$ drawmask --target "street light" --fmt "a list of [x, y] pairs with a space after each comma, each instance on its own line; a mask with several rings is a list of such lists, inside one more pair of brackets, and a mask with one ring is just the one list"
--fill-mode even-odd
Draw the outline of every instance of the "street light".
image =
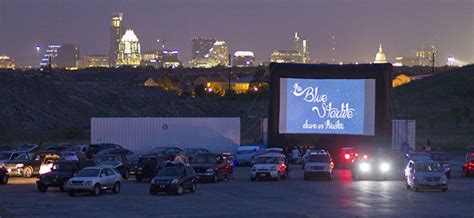
[[448, 66], [453, 66], [455, 59], [453, 56], [449, 56], [447, 59], [448, 62], [447, 63]]

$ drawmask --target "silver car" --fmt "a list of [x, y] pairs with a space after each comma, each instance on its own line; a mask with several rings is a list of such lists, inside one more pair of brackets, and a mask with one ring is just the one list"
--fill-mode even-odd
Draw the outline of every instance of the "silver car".
[[102, 191], [110, 190], [114, 193], [119, 193], [121, 188], [121, 174], [111, 166], [98, 166], [94, 167], [89, 167], [85, 168], [80, 171], [73, 177], [66, 182], [65, 188], [70, 196], [74, 196], [77, 192], [89, 192], [96, 196], [100, 195]]
[[406, 185], [407, 189], [411, 189], [410, 188], [416, 192], [422, 189], [440, 189], [444, 192], [448, 190], [447, 178], [440, 164], [431, 160], [421, 160], [417, 161], [413, 160], [410, 160], [407, 165], [405, 169], [405, 173]]

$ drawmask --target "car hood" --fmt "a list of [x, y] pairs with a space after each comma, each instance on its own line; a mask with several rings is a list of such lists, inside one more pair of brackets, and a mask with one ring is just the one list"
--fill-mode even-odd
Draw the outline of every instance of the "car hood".
[[208, 163], [207, 163], [201, 163], [197, 164], [192, 164], [190, 165], [194, 168], [212, 168], [216, 165]]
[[272, 167], [276, 167], [279, 165], [277, 164], [256, 164], [252, 167], [255, 167], [257, 169], [271, 169]]
[[157, 176], [152, 179], [154, 180], [167, 181], [171, 181], [175, 179], [179, 179], [179, 177], [169, 176]]
[[416, 172], [416, 176], [425, 177], [442, 177], [444, 174], [444, 172]]
[[100, 179], [97, 177], [73, 177], [68, 180], [70, 181], [97, 181]]

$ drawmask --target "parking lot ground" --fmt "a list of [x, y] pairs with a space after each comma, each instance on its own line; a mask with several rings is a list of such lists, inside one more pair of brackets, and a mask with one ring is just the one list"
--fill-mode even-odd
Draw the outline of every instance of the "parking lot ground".
[[458, 171], [454, 172], [453, 178], [449, 182], [449, 188], [448, 192], [434, 191], [414, 192], [406, 188], [402, 177], [386, 181], [382, 180], [372, 181], [352, 181], [350, 170], [336, 170], [333, 181], [316, 180], [312, 181], [304, 181], [302, 167], [292, 166], [290, 179], [281, 181], [266, 181], [250, 182], [248, 168], [237, 168], [231, 180], [226, 181], [215, 184], [211, 183], [199, 184], [196, 193], [185, 192], [183, 196], [166, 195], [152, 196], [148, 193], [149, 182], [138, 183], [132, 179], [123, 183], [121, 194], [104, 194], [98, 197], [87, 195], [72, 197], [53, 188], [44, 193], [40, 193], [36, 190], [35, 179], [11, 178], [10, 184], [0, 186], [0, 217], [66, 217], [135, 217], [139, 216], [190, 217], [339, 217], [369, 216], [384, 217], [392, 216], [397, 217], [474, 217], [474, 177], [468, 178], [462, 177]]

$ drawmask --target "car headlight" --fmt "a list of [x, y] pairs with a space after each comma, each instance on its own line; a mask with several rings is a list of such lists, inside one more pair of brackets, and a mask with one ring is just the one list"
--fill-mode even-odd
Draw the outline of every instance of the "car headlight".
[[92, 183], [94, 182], [90, 181], [85, 181], [84, 185], [85, 184], [87, 186], [92, 186]]
[[16, 168], [20, 168], [24, 167], [24, 164], [22, 163], [20, 163], [16, 165]]
[[277, 170], [277, 166], [272, 166], [270, 170], [272, 171], [276, 171]]
[[388, 172], [390, 169], [390, 164], [386, 163], [382, 163], [380, 166], [380, 171], [384, 172]]
[[173, 184], [175, 184], [179, 182], [179, 180], [178, 179], [174, 179], [170, 182]]
[[256, 171], [256, 167], [252, 167], [251, 170], [252, 171]]
[[215, 172], [214, 171], [214, 169], [213, 168], [209, 168], [205, 171], [209, 173]]
[[365, 163], [361, 163], [359, 166], [359, 168], [362, 172], [366, 172], [370, 171], [371, 168], [369, 164], [364, 162]]

